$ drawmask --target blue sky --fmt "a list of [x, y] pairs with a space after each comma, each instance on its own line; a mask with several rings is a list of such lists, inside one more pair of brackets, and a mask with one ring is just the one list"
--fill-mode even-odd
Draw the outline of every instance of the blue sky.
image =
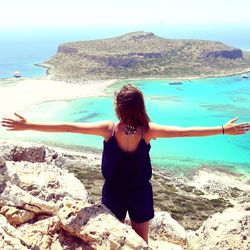
[[250, 0], [121, 0], [33, 0], [0, 0], [0, 28], [17, 27], [44, 27], [51, 26], [55, 27], [76, 26], [86, 27], [97, 26], [110, 26], [149, 25], [153, 24], [180, 25], [213, 24], [243, 24], [250, 23]]

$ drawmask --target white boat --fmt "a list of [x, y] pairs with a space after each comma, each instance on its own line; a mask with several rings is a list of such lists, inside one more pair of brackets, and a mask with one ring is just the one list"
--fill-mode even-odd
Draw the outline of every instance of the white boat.
[[248, 75], [246, 74], [242, 74], [241, 77], [244, 78], [248, 78]]
[[21, 73], [19, 71], [15, 71], [14, 73], [13, 71], [13, 76], [17, 78], [20, 78], [21, 77]]

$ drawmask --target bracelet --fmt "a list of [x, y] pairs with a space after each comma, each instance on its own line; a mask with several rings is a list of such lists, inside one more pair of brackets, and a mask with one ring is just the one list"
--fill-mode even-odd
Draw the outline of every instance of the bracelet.
[[222, 124], [222, 133], [225, 134], [224, 128]]

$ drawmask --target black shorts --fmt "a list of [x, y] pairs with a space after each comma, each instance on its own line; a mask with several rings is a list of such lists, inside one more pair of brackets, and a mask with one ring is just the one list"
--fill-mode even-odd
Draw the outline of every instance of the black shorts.
[[110, 186], [105, 183], [103, 187], [102, 194], [102, 203], [111, 210], [111, 211], [119, 220], [123, 221], [126, 216], [127, 211], [131, 220], [137, 223], [141, 223], [146, 222], [150, 220], [154, 217], [153, 200], [153, 196], [152, 187], [150, 181], [148, 183], [142, 186], [135, 188], [128, 188], [125, 190], [120, 190], [116, 188]]

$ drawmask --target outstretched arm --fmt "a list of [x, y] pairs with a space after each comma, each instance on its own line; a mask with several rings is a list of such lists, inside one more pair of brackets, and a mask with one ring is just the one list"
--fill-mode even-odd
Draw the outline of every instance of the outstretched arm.
[[244, 134], [248, 131], [250, 130], [250, 122], [246, 122], [238, 124], [234, 123], [239, 119], [236, 117], [228, 122], [222, 126], [210, 127], [186, 127], [166, 126], [153, 123], [150, 123], [150, 127], [149, 134], [150, 139], [156, 138], [179, 137], [187, 137], [204, 136], [208, 136], [222, 134], [235, 135]]
[[107, 138], [109, 135], [110, 127], [113, 124], [109, 121], [94, 122], [88, 123], [63, 123], [59, 124], [53, 123], [50, 124], [46, 123], [47, 124], [39, 123], [32, 123], [28, 122], [25, 118], [15, 113], [18, 119], [14, 119], [4, 118], [2, 120], [2, 126], [6, 128], [6, 130], [12, 131], [31, 130], [46, 132], [67, 132], [85, 134], [89, 134], [103, 136], [101, 137]]

